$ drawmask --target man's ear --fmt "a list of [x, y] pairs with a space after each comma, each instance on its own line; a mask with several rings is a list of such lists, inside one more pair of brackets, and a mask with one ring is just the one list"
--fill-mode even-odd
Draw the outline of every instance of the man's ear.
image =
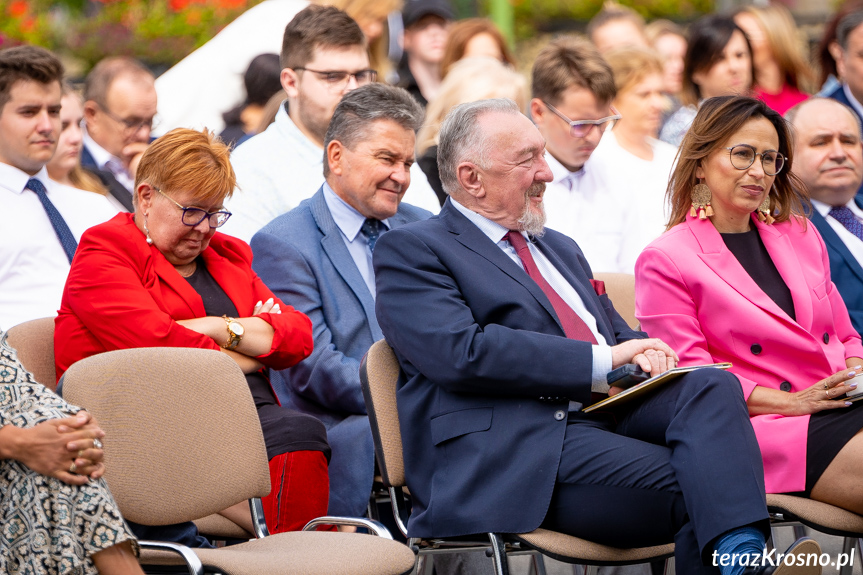
[[483, 185], [482, 176], [478, 168], [475, 164], [468, 162], [463, 162], [456, 167], [456, 174], [460, 187], [475, 198], [484, 198], [485, 192]]
[[326, 151], [326, 156], [328, 163], [330, 173], [340, 176], [343, 175], [344, 169], [343, 163], [345, 148], [342, 143], [337, 140], [331, 140], [327, 146]]
[[543, 124], [545, 116], [547, 110], [540, 99], [536, 98], [532, 98], [530, 102], [529, 107], [530, 116], [533, 120], [536, 125], [539, 126]]
[[97, 109], [97, 103], [91, 100], [89, 100], [84, 103], [83, 108], [83, 113], [85, 121], [89, 121], [87, 122], [91, 124], [90, 120], [95, 117]]
[[288, 97], [292, 99], [298, 97], [298, 75], [295, 70], [288, 68], [281, 69], [280, 78], [280, 82]]

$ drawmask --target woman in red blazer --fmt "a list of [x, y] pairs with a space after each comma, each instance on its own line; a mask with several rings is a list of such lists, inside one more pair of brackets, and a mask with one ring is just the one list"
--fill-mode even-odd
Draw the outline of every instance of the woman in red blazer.
[[679, 354], [681, 366], [731, 361], [731, 370], [740, 380], [762, 453], [767, 493], [798, 493], [863, 514], [863, 433], [863, 406], [846, 402], [843, 396], [857, 387], [849, 380], [862, 371], [863, 344], [830, 277], [827, 251], [815, 227], [806, 221], [799, 192], [804, 187], [791, 173], [792, 155], [789, 129], [781, 116], [760, 101], [740, 96], [706, 100], [683, 142], [670, 187], [672, 210], [671, 229], [645, 249], [636, 263], [636, 314], [646, 332], [667, 342]]
[[[327, 461], [330, 453], [324, 427], [316, 418], [280, 407], [267, 377], [267, 368], [282, 369], [292, 366], [312, 353], [311, 321], [304, 315], [279, 301], [251, 269], [252, 252], [243, 241], [215, 232], [231, 216], [222, 206], [235, 187], [235, 176], [229, 161], [229, 149], [210, 133], [177, 128], [154, 142], [143, 156], [136, 174], [135, 214], [122, 214], [87, 231], [81, 239], [67, 280], [55, 330], [55, 355], [58, 378], [77, 360], [106, 351], [138, 347], [190, 347], [216, 350], [233, 357], [245, 374], [258, 410], [270, 462], [272, 492], [264, 501], [265, 516], [271, 532], [299, 529], [310, 519], [326, 514], [328, 493]], [[225, 511], [224, 515], [252, 531], [248, 507], [244, 503]], [[214, 462], [214, 472], [219, 472], [218, 462]]]

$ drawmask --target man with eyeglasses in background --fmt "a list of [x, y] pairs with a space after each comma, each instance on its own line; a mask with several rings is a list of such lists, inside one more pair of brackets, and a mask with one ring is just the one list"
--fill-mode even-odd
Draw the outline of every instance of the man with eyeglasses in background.
[[[323, 184], [324, 139], [334, 111], [342, 96], [357, 87], [377, 81], [377, 72], [369, 68], [365, 37], [357, 23], [344, 12], [334, 7], [313, 4], [298, 13], [286, 27], [281, 52], [281, 82], [288, 99], [279, 109], [274, 122], [263, 132], [242, 143], [232, 154], [231, 161], [237, 176], [238, 189], [227, 206], [233, 214], [223, 231], [249, 242], [254, 234], [272, 220], [296, 207], [301, 201], [312, 196]], [[411, 170], [412, 183], [404, 201], [431, 211], [438, 211], [440, 206], [421, 169], [415, 164]]]
[[[154, 75], [140, 62], [128, 57], [111, 57], [100, 61], [87, 76], [84, 89], [84, 113], [82, 166], [94, 170], [113, 195], [128, 211], [132, 211], [131, 199], [137, 163], [151, 141], [151, 133], [157, 111], [157, 98]], [[117, 193], [116, 181], [127, 191], [128, 195]]]
[[604, 133], [620, 117], [611, 105], [616, 90], [612, 71], [591, 43], [581, 38], [563, 38], [552, 42], [539, 53], [533, 67], [530, 115], [546, 142], [545, 159], [551, 169], [554, 180], [547, 185], [544, 201], [548, 227], [573, 238], [578, 244], [594, 272], [633, 273], [635, 261], [644, 245], [641, 219], [637, 210], [621, 191], [612, 189], [604, 181], [604, 174], [592, 169], [589, 159]]

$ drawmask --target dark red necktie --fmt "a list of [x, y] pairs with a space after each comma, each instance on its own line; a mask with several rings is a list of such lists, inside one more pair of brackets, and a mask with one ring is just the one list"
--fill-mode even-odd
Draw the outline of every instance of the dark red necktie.
[[551, 303], [560, 321], [567, 338], [586, 341], [597, 345], [597, 340], [587, 325], [581, 318], [550, 285], [541, 274], [530, 251], [526, 241], [520, 232], [510, 231], [507, 235], [507, 239], [514, 247], [527, 273], [539, 286]]

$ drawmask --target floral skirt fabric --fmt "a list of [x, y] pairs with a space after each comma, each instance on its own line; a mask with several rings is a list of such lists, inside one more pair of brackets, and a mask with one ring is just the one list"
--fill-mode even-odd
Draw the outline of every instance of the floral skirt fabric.
[[[68, 485], [57, 479], [36, 473], [17, 461], [0, 459], [0, 573], [21, 574], [97, 574], [91, 555], [129, 539], [137, 553], [137, 545], [131, 531], [123, 519], [104, 480], [91, 480], [83, 486]], [[5, 341], [5, 334], [0, 330], [0, 427], [11, 424], [21, 428], [28, 428], [51, 419], [67, 417], [79, 411], [33, 379], [21, 365], [14, 351]]]

